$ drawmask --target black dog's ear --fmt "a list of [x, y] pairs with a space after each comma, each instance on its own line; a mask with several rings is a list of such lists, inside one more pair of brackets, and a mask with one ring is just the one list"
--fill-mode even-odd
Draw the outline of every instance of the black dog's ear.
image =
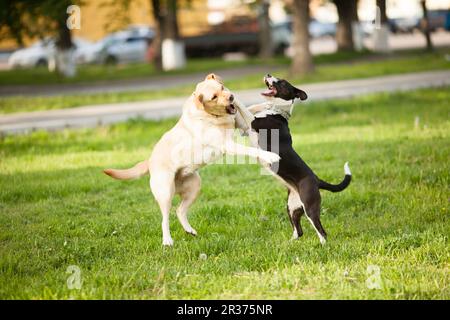
[[305, 100], [307, 99], [307, 95], [304, 91], [297, 88], [295, 88], [296, 90], [295, 96], [298, 98], [302, 99], [300, 100]]

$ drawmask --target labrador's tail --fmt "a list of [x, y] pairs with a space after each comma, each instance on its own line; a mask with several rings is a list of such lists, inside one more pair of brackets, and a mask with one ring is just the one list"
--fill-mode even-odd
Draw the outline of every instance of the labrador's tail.
[[136, 164], [134, 167], [127, 169], [122, 170], [116, 169], [107, 169], [103, 170], [104, 173], [116, 179], [123, 180], [135, 179], [141, 177], [145, 175], [149, 172], [149, 169], [148, 160], [146, 160]]
[[319, 180], [319, 187], [320, 189], [324, 189], [333, 192], [338, 192], [342, 191], [346, 188], [347, 188], [351, 181], [352, 175], [350, 169], [347, 161], [344, 166], [345, 176], [344, 178], [339, 184], [335, 185], [331, 184], [320, 179]]

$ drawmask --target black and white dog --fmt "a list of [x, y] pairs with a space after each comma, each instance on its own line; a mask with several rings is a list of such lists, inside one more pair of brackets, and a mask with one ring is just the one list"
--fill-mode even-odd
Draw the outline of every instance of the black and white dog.
[[[268, 75], [263, 78], [268, 89], [261, 94], [267, 98], [267, 102], [249, 107], [248, 109], [254, 116], [251, 126], [254, 132], [258, 133], [258, 143], [261, 148], [268, 151], [279, 152], [280, 162], [270, 167], [275, 176], [280, 178], [288, 190], [287, 211], [294, 230], [293, 237], [298, 239], [303, 233], [300, 223], [301, 218], [304, 213], [316, 230], [322, 245], [326, 242], [326, 233], [320, 221], [320, 215], [321, 197], [319, 189], [323, 189], [334, 192], [339, 192], [343, 190], [351, 183], [351, 173], [347, 162], [344, 166], [345, 176], [341, 183], [334, 185], [319, 179], [295, 151], [292, 146], [292, 139], [288, 125], [288, 120], [291, 114], [295, 99], [306, 100], [308, 95], [303, 91], [291, 85], [288, 81]], [[272, 150], [271, 134], [266, 131], [278, 130], [278, 150]], [[266, 133], [263, 140], [261, 134], [264, 130]]]

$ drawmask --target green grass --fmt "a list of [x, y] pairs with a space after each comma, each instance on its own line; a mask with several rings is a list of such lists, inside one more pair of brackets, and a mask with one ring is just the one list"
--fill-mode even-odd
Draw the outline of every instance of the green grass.
[[[369, 53], [363, 53], [358, 56], [354, 54], [325, 55], [317, 57], [317, 66], [314, 74], [301, 77], [289, 76], [286, 67], [282, 68], [276, 75], [280, 77], [286, 77], [296, 83], [309, 83], [371, 77], [431, 70], [444, 70], [450, 68], [450, 63], [444, 57], [446, 50], [435, 53], [420, 53], [416, 51], [396, 54], [385, 59], [375, 55], [370, 56]], [[193, 90], [195, 84], [166, 89], [136, 92], [122, 92], [107, 94], [74, 95], [43, 97], [7, 97], [0, 100], [0, 114], [17, 112], [69, 108], [86, 105], [146, 100], [160, 99], [177, 96], [188, 96]], [[234, 90], [262, 87], [261, 74], [254, 74], [229, 81], [228, 82], [229, 87]], [[279, 63], [285, 63], [287, 59], [279, 58]], [[207, 60], [204, 66], [210, 66]], [[365, 59], [360, 59], [363, 54]], [[207, 70], [215, 70], [211, 68]]]
[[[243, 61], [226, 61], [221, 58], [202, 58], [188, 59], [185, 69], [169, 71], [162, 73], [154, 68], [152, 64], [146, 63], [139, 63], [113, 66], [95, 65], [83, 65], [78, 67], [76, 76], [72, 78], [64, 78], [55, 73], [49, 72], [47, 68], [20, 69], [12, 70], [0, 71], [0, 85], [54, 84], [67, 83], [85, 83], [102, 81], [146, 78], [159, 77], [169, 75], [188, 74], [198, 72], [209, 72], [212, 70], [220, 70], [232, 68], [237, 68], [245, 66], [262, 64], [276, 66], [288, 65], [290, 62], [289, 58], [280, 56], [267, 60], [251, 57]], [[368, 57], [377, 56], [367, 51], [361, 52], [341, 52], [330, 54], [325, 54], [314, 57], [315, 63], [334, 63], [362, 59]], [[405, 53], [409, 54], [414, 51]]]
[[[160, 77], [166, 75], [186, 74], [211, 70], [216, 68], [223, 69], [253, 65], [261, 62], [261, 60], [252, 58], [246, 61], [224, 61], [221, 59], [194, 59], [188, 60], [186, 67], [180, 70], [169, 71], [162, 73], [154, 68], [152, 64], [146, 63], [138, 63], [132, 64], [111, 66], [99, 65], [84, 65], [78, 67], [76, 76], [72, 78], [66, 78], [54, 73], [50, 72], [45, 68], [21, 69], [0, 71], [0, 85], [22, 85], [72, 83], [86, 83], [100, 81], [135, 79], [153, 77]], [[278, 63], [277, 58], [269, 63]]]
[[[150, 122], [139, 120], [94, 129], [68, 130], [58, 133], [36, 132], [30, 135], [3, 137], [0, 143], [0, 298], [64, 299], [113, 298], [161, 299], [219, 298], [328, 299], [449, 299], [449, 184], [450, 123], [448, 106], [450, 91], [448, 87], [402, 93], [370, 95], [349, 100], [303, 104], [297, 107], [290, 122], [295, 148], [320, 177], [335, 183], [343, 177], [343, 163], [349, 160], [354, 179], [348, 189], [338, 195], [323, 191], [322, 222], [329, 235], [328, 243], [322, 248], [314, 231], [306, 219], [301, 219], [305, 235], [297, 241], [290, 241], [292, 230], [285, 211], [286, 191], [274, 178], [262, 175], [257, 165], [213, 165], [201, 169], [203, 184], [201, 195], [190, 211], [190, 222], [200, 235], [195, 238], [184, 233], [173, 212], [171, 216], [171, 230], [176, 246], [164, 249], [161, 244], [161, 215], [149, 191], [147, 177], [134, 181], [114, 181], [100, 172], [105, 167], [126, 167], [149, 156], [153, 145], [176, 121]], [[83, 282], [81, 290], [69, 290], [66, 285], [69, 265], [79, 266]], [[381, 273], [381, 289], [368, 289], [366, 285], [369, 265], [379, 266]]]

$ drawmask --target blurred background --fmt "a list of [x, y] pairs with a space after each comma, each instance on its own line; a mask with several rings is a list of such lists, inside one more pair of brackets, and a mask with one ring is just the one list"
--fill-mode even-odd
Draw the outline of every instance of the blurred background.
[[[245, 60], [254, 57], [266, 59], [276, 56], [285, 56], [292, 59], [291, 72], [306, 73], [313, 71], [313, 62], [309, 55], [327, 54], [339, 51], [364, 51], [387, 52], [403, 49], [443, 47], [450, 45], [450, 0], [344, 0], [281, 1], [249, 0], [131, 0], [109, 1], [105, 0], [67, 1], [42, 0], [38, 1], [1, 1], [0, 56], [0, 70], [35, 68], [58, 73], [66, 77], [76, 77], [78, 69], [92, 66], [108, 68], [110, 75], [114, 77], [111, 67], [123, 69], [130, 64], [138, 64], [144, 69], [136, 75], [144, 76], [146, 65], [152, 65], [152, 70], [165, 71], [186, 68], [186, 60], [215, 57], [225, 61]], [[65, 10], [72, 4], [78, 5], [79, 10]], [[309, 36], [302, 34], [304, 28]], [[72, 22], [72, 28], [66, 28]]]
[[[449, 249], [450, 123], [449, 119], [450, 83], [450, 0], [239, 0], [0, 0], [0, 299], [269, 299], [449, 299]], [[323, 193], [325, 225], [331, 236], [332, 246], [319, 249], [314, 230], [305, 224], [305, 236], [298, 245], [289, 241], [289, 223], [282, 214], [287, 192], [256, 165], [208, 166], [202, 170], [202, 194], [192, 209], [192, 222], [202, 235], [198, 240], [186, 235], [180, 226], [173, 229], [177, 244], [173, 251], [161, 250], [160, 210], [148, 195], [148, 179], [119, 183], [102, 174], [104, 167], [126, 168], [147, 157], [152, 147], [176, 123], [186, 99], [210, 72], [217, 73], [246, 106], [263, 101], [263, 75], [270, 73], [297, 85], [309, 95], [295, 110], [289, 121], [294, 147], [321, 178], [337, 183], [344, 160], [349, 161], [356, 178], [343, 194]], [[68, 265], [82, 270], [82, 289], [72, 290], [69, 286]], [[367, 285], [370, 266], [382, 269], [382, 286], [377, 291]]]

